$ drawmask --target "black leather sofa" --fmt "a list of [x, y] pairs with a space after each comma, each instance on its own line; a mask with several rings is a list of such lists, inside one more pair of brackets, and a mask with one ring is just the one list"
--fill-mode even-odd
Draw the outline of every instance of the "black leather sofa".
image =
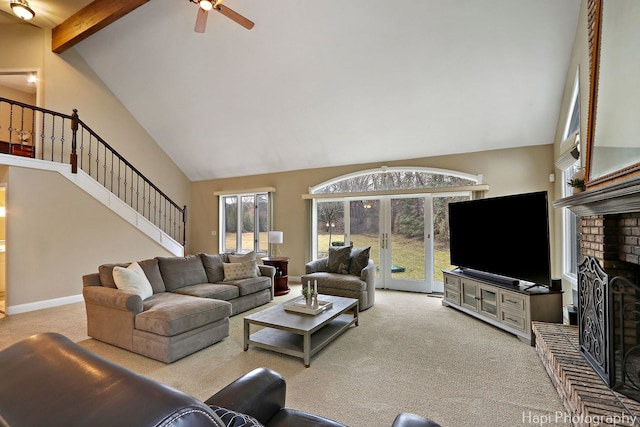
[[[266, 368], [259, 368], [241, 377], [203, 402], [191, 396], [115, 364], [79, 346], [60, 334], [42, 333], [18, 342], [0, 351], [0, 426], [92, 426], [169, 426], [173, 427], [226, 426], [223, 414], [228, 410], [251, 416], [261, 424], [269, 427], [344, 426], [326, 418], [296, 410], [285, 408], [286, 382], [279, 374]], [[436, 422], [411, 414], [399, 414], [392, 427], [437, 427]]]

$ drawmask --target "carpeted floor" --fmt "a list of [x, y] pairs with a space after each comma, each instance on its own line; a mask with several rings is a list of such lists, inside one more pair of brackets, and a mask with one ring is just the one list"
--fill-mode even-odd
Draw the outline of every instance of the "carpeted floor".
[[[86, 335], [86, 319], [82, 303], [0, 318], [0, 349], [35, 333], [47, 331], [60, 332], [86, 348], [135, 371], [203, 399], [254, 367], [265, 366], [280, 372], [287, 381], [287, 406], [320, 414], [354, 427], [390, 426], [397, 412], [411, 412], [426, 416], [446, 427], [537, 425], [538, 420], [552, 419], [563, 410], [561, 400], [551, 383], [534, 348], [513, 336], [464, 314], [441, 305], [441, 299], [423, 294], [378, 290], [374, 307], [360, 314], [360, 326], [352, 328], [311, 359], [311, 367], [306, 369], [300, 359], [251, 347], [246, 353], [242, 348], [243, 316], [267, 306], [230, 318], [230, 336], [221, 342], [169, 365], [164, 364], [94, 340]], [[299, 294], [299, 285], [293, 285], [290, 295], [277, 297], [275, 302], [282, 302]]]

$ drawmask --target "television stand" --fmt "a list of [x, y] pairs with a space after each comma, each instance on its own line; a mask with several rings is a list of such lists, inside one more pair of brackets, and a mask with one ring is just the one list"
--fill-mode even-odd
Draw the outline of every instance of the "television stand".
[[531, 326], [531, 321], [537, 321], [555, 323], [562, 323], [562, 291], [553, 291], [544, 286], [513, 285], [509, 280], [506, 285], [503, 281], [495, 281], [491, 278], [480, 277], [465, 270], [456, 269], [452, 271], [443, 271], [444, 277], [444, 297], [442, 301], [443, 305], [459, 310], [476, 318], [513, 334], [531, 345], [535, 344]]

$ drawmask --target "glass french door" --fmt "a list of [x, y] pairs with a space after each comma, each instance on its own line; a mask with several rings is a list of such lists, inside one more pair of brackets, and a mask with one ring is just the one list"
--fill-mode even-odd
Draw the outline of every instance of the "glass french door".
[[349, 212], [348, 219], [345, 224], [345, 233], [354, 247], [371, 247], [370, 257], [376, 263], [376, 287], [421, 292], [431, 292], [432, 264], [430, 238], [431, 234], [430, 205], [430, 196], [422, 196], [416, 197], [385, 197], [369, 200], [350, 200], [347, 208]]
[[444, 292], [442, 271], [453, 268], [449, 262], [448, 219], [448, 203], [470, 199], [468, 193], [438, 193], [401, 196], [383, 196], [367, 199], [340, 199], [317, 201], [317, 218], [315, 230], [316, 241], [315, 246], [317, 258], [327, 257], [329, 246], [350, 244], [358, 248], [371, 247], [370, 257], [376, 264], [376, 287], [418, 292]]
[[378, 277], [379, 287], [416, 292], [432, 292], [433, 264], [432, 246], [431, 195], [426, 195], [405, 197], [386, 197], [381, 199], [380, 236], [380, 255]]

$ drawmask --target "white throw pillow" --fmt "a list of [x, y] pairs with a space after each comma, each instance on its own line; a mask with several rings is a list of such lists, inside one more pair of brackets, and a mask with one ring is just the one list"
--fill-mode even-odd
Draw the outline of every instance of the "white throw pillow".
[[224, 273], [224, 281], [238, 280], [242, 279], [253, 278], [257, 277], [256, 269], [256, 265], [255, 261], [247, 261], [245, 262], [223, 263]]
[[231, 263], [242, 263], [250, 261], [254, 261], [256, 272], [256, 277], [262, 275], [256, 261], [256, 254], [254, 250], [245, 254], [228, 255], [229, 261]]
[[117, 266], [113, 268], [113, 275], [114, 281], [118, 289], [130, 291], [138, 295], [144, 300], [153, 295], [153, 289], [143, 270], [137, 262], [133, 262], [126, 268]]

